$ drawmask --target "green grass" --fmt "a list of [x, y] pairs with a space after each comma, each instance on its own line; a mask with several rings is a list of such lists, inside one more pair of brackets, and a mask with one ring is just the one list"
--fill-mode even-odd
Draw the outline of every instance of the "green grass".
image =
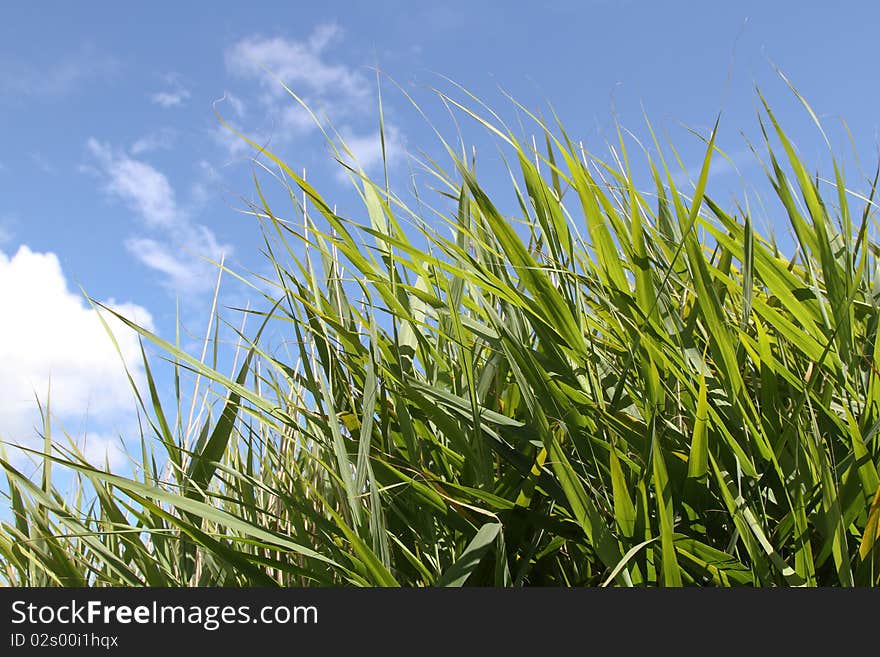
[[[847, 586], [880, 584], [880, 347], [874, 181], [850, 190], [835, 159], [830, 182], [807, 169], [766, 104], [762, 104], [762, 161], [777, 198], [765, 204], [775, 223], [789, 223], [798, 248], [785, 254], [755, 226], [747, 206], [717, 203], [706, 191], [710, 168], [720, 155], [710, 134], [697, 181], [684, 187], [656, 149], [639, 153], [655, 184], [647, 191], [636, 186], [623, 136], [607, 162], [586, 153], [561, 127], [530, 116], [539, 140], [519, 138], [475, 98], [467, 107], [443, 95], [450, 109], [486, 127], [509, 160], [510, 190], [520, 209], [506, 217], [486, 191], [463, 143], [441, 141], [450, 167], [426, 162], [421, 190], [394, 189], [353, 169], [363, 206], [345, 217], [290, 166], [267, 151], [255, 185], [261, 202], [252, 208], [275, 279], [250, 281], [259, 302], [243, 314], [260, 330], [241, 330], [236, 368], [230, 375], [122, 318], [173, 362], [175, 381], [194, 373], [223, 396], [192, 423], [179, 384], [176, 409], [163, 408], [145, 355], [148, 385], [137, 393], [142, 425], [140, 468], [133, 478], [109, 474], [47, 434], [42, 482], [34, 482], [3, 459], [13, 517], [0, 532], [1, 577], [10, 585], [76, 585], [679, 586]], [[269, 206], [262, 186], [268, 182], [288, 189], [293, 220]], [[74, 472], [78, 492], [67, 497], [52, 485], [52, 469]], [[262, 326], [284, 331], [285, 350], [261, 337]]]

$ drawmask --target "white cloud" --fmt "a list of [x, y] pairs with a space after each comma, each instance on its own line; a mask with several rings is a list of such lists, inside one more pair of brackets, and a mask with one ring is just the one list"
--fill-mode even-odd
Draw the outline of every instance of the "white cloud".
[[312, 131], [317, 127], [315, 120], [311, 114], [302, 106], [298, 104], [287, 104], [279, 110], [279, 121], [282, 127], [292, 136], [300, 136]]
[[[757, 161], [752, 150], [745, 148], [727, 154], [729, 159], [723, 157], [716, 152], [713, 156], [708, 175], [708, 179], [724, 176], [733, 173], [740, 175], [740, 168], [745, 168], [753, 164]], [[679, 172], [673, 175], [673, 179], [676, 185], [683, 186], [692, 182], [696, 182], [700, 175], [702, 166], [690, 167], [686, 172]]]
[[202, 258], [208, 258], [216, 262], [232, 252], [232, 246], [218, 243], [212, 231], [201, 225], [195, 225], [176, 232], [172, 241], [160, 240], [138, 236], [129, 238], [125, 243], [126, 249], [147, 266], [163, 274], [167, 283], [173, 290], [186, 294], [198, 293], [210, 289], [216, 278], [216, 269]]
[[176, 91], [167, 91], [157, 92], [151, 95], [151, 101], [155, 104], [167, 109], [181, 105], [190, 97], [190, 92], [184, 89]]
[[[240, 138], [224, 126], [218, 123], [210, 129], [210, 134], [214, 141], [228, 151], [231, 156], [237, 156], [248, 148], [247, 144]], [[238, 96], [228, 91], [224, 91], [224, 95], [215, 101], [214, 109], [228, 122], [230, 114], [226, 109], [231, 107], [231, 114], [240, 119], [244, 117], [247, 112], [247, 106]], [[254, 138], [252, 132], [250, 138]]]
[[166, 285], [175, 291], [189, 294], [211, 289], [216, 270], [198, 256], [203, 256], [219, 261], [223, 254], [230, 255], [233, 250], [231, 245], [220, 243], [208, 227], [192, 222], [189, 211], [178, 203], [175, 191], [165, 174], [146, 162], [136, 159], [90, 137], [86, 145], [98, 163], [97, 173], [104, 181], [104, 189], [112, 196], [122, 201], [143, 220], [144, 228], [158, 232], [157, 237], [131, 236], [125, 243], [126, 247], [140, 262], [164, 275]]
[[168, 109], [181, 106], [191, 97], [191, 93], [182, 83], [179, 75], [175, 73], [169, 73], [164, 76], [167, 88], [151, 94], [150, 98], [151, 102], [158, 105], [163, 108]]
[[83, 455], [87, 462], [98, 467], [109, 465], [110, 471], [119, 471], [123, 465], [130, 460], [122, 442], [117, 438], [97, 433], [87, 432], [77, 443], [77, 447]]
[[308, 94], [321, 98], [332, 97], [367, 100], [370, 96], [370, 87], [362, 73], [342, 64], [332, 63], [326, 59], [327, 46], [341, 37], [342, 31], [336, 24], [318, 26], [309, 38], [303, 41], [290, 40], [279, 37], [271, 38], [252, 36], [238, 42], [226, 52], [226, 66], [231, 73], [245, 77], [256, 77], [272, 96], [285, 96], [286, 92], [278, 82], [278, 78], [294, 90], [304, 87]]
[[[315, 121], [306, 109], [297, 104], [279, 103], [275, 106], [267, 107], [268, 113], [273, 125], [266, 130], [255, 130], [248, 128], [244, 133], [249, 139], [263, 147], [271, 149], [287, 143], [294, 139], [306, 136], [318, 127]], [[235, 157], [250, 151], [252, 147], [246, 141], [223, 125], [217, 125], [212, 133], [216, 143], [225, 148], [230, 156]]]
[[87, 142], [88, 149], [97, 160], [106, 177], [105, 190], [123, 201], [131, 208], [139, 213], [151, 226], [168, 227], [181, 218], [173, 189], [166, 176], [145, 162], [133, 159], [122, 153], [114, 153], [109, 146], [91, 138]]
[[55, 169], [49, 160], [40, 152], [29, 152], [29, 158], [37, 168], [39, 168], [43, 173], [50, 174], [55, 174]]
[[[377, 104], [372, 82], [364, 69], [340, 60], [342, 31], [336, 23], [317, 26], [308, 37], [299, 40], [276, 37], [249, 36], [233, 44], [225, 53], [226, 69], [234, 76], [257, 83], [262, 90], [261, 99], [268, 119], [267, 125], [245, 131], [253, 141], [276, 149], [296, 140], [315, 134], [318, 126], [314, 117], [283, 88], [283, 82], [308, 106], [319, 120], [347, 126], [341, 131], [346, 143], [361, 166], [367, 171], [382, 161], [379, 135], [373, 126]], [[405, 142], [402, 132], [386, 117], [386, 150], [390, 163], [396, 162], [402, 153]], [[248, 144], [225, 130], [218, 130], [217, 138], [234, 156], [248, 150]], [[346, 177], [343, 171], [336, 174], [340, 178]]]
[[[117, 341], [122, 357], [117, 352], [98, 315], [79, 293], [69, 289], [58, 258], [54, 253], [37, 253], [21, 245], [11, 258], [0, 250], [0, 307], [8, 309], [0, 326], [0, 360], [3, 364], [3, 375], [0, 379], [0, 439], [32, 447], [37, 444], [40, 419], [35, 399], [39, 397], [44, 406], [50, 391], [50, 411], [67, 425], [91, 418], [101, 418], [101, 423], [121, 420], [127, 424], [134, 408], [132, 392], [123, 365], [124, 361], [138, 384], [144, 379], [137, 335], [108, 313], [101, 311]], [[154, 330], [152, 317], [146, 309], [130, 302], [118, 304], [111, 301], [107, 305], [148, 329]], [[84, 448], [89, 452], [101, 446], [86, 436]]]
[[[383, 158], [381, 135], [379, 131], [358, 135], [349, 130], [344, 130], [342, 141], [354, 157], [354, 162], [348, 157], [343, 158], [347, 163], [356, 165], [368, 172], [374, 170], [382, 164]], [[385, 125], [385, 157], [389, 165], [393, 165], [403, 156], [405, 146], [403, 137], [398, 129], [392, 125]], [[344, 176], [347, 172], [341, 169], [339, 173]], [[340, 149], [344, 156], [344, 151]]]
[[[250, 150], [250, 145], [241, 138], [222, 125], [216, 125], [210, 132], [213, 139], [218, 145], [224, 148], [231, 157], [236, 157]], [[249, 129], [246, 132], [248, 138], [261, 145], [265, 145], [271, 142], [269, 135], [261, 131], [257, 131]]]
[[166, 244], [149, 238], [135, 237], [126, 240], [126, 248], [135, 255], [145, 264], [159, 271], [178, 283], [189, 280], [192, 276], [192, 268], [171, 254]]

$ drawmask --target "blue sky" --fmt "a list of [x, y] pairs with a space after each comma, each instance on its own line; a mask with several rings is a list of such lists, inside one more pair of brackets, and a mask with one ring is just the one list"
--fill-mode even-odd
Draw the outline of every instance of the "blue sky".
[[[131, 427], [131, 408], [117, 354], [105, 343], [97, 317], [81, 298], [79, 287], [172, 339], [177, 303], [187, 332], [203, 332], [215, 273], [197, 258], [225, 256], [234, 268], [261, 271], [259, 233], [253, 220], [237, 211], [252, 194], [250, 152], [217, 123], [212, 103], [234, 124], [281, 154], [295, 169], [303, 169], [330, 201], [351, 202], [351, 184], [338, 174], [319, 132], [262, 67], [273, 70], [341, 132], [369, 173], [378, 165], [375, 65], [426, 104], [442, 125], [442, 107], [431, 99], [430, 85], [452, 90], [437, 74], [448, 76], [514, 117], [501, 88], [529, 107], [546, 110], [549, 101], [572, 133], [601, 156], [604, 138], [613, 138], [615, 117], [644, 139], [643, 105], [655, 127], [667, 131], [688, 164], [698, 165], [702, 146], [681, 124], [706, 132], [723, 107], [720, 143], [741, 170], [720, 166], [711, 184], [723, 199], [732, 191], [760, 184], [760, 172], [739, 132], [759, 142], [754, 85], [759, 84], [809, 163], [819, 166], [825, 161], [823, 139], [772, 68], [779, 65], [825, 122], [836, 151], [850, 148], [839, 118], [845, 118], [867, 169], [875, 165], [880, 99], [873, 44], [880, 16], [874, 3], [856, 1], [838, 9], [819, 2], [653, 2], [590, 0], [579, 2], [421, 2], [127, 3], [14, 3], [6, 5], [0, 33], [0, 295], [3, 305], [0, 332], [0, 437], [28, 442], [34, 434], [33, 391], [43, 393], [52, 379], [52, 401], [62, 421], [98, 455]], [[393, 179], [405, 181], [409, 153], [437, 145], [427, 127], [391, 84], [383, 87]], [[136, 377], [140, 376], [135, 339], [122, 335], [119, 344]], [[224, 303], [244, 303], [243, 288], [224, 287]], [[471, 125], [466, 133], [482, 146], [486, 142]]]

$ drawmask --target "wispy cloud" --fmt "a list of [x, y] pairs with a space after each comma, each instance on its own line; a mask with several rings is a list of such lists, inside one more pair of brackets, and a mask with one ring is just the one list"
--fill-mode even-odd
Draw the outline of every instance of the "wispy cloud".
[[225, 256], [229, 256], [233, 250], [230, 245], [219, 243], [211, 230], [202, 224], [184, 224], [177, 227], [169, 239], [135, 236], [126, 240], [125, 245], [128, 251], [137, 257], [142, 263], [164, 275], [166, 280], [175, 291], [189, 294], [202, 292], [210, 288], [216, 276], [216, 270], [204, 259], [209, 259], [218, 262]]
[[[744, 148], [727, 154], [727, 159], [715, 153], [712, 159], [708, 177], [710, 179], [716, 178], [734, 173], [739, 175], [741, 169], [757, 163], [754, 154], [751, 150]], [[690, 167], [686, 172], [679, 172], [673, 175], [673, 179], [677, 185], [684, 185], [697, 180], [701, 172], [701, 166]]]
[[289, 86], [300, 89], [313, 98], [324, 99], [339, 97], [356, 100], [369, 100], [371, 91], [369, 84], [362, 73], [344, 64], [331, 62], [328, 58], [328, 46], [342, 37], [342, 29], [337, 24], [326, 24], [317, 27], [307, 39], [301, 41], [285, 39], [280, 37], [268, 38], [253, 35], [236, 43], [226, 53], [226, 68], [235, 75], [257, 78], [267, 93], [275, 97], [283, 97], [287, 93], [279, 83], [278, 78]]
[[176, 142], [177, 136], [176, 132], [168, 128], [164, 128], [157, 131], [147, 134], [133, 142], [130, 151], [132, 155], [140, 155], [160, 150], [168, 150], [172, 148]]
[[166, 88], [150, 95], [151, 102], [158, 105], [163, 108], [168, 109], [184, 105], [191, 96], [190, 91], [183, 85], [180, 74], [174, 73], [169, 73], [164, 76]]
[[54, 174], [56, 170], [46, 156], [39, 152], [32, 152], [27, 155], [33, 164], [44, 173], [49, 174]]
[[190, 93], [186, 90], [181, 90], [177, 91], [163, 91], [154, 93], [151, 97], [152, 102], [166, 109], [182, 105], [190, 96]]
[[[378, 130], [361, 134], [354, 133], [349, 129], [343, 129], [342, 134], [342, 139], [351, 156], [341, 149], [343, 161], [355, 168], [359, 167], [365, 171], [376, 170], [383, 162], [383, 151], [382, 136]], [[390, 167], [396, 164], [403, 156], [405, 152], [405, 141], [403, 136], [393, 124], [387, 124], [385, 128], [384, 159]], [[341, 168], [337, 173], [340, 178], [345, 178], [347, 172]]]
[[12, 241], [15, 233], [14, 228], [20, 223], [19, 218], [15, 213], [0, 213], [0, 247]]
[[105, 177], [105, 190], [123, 201], [143, 218], [150, 226], [167, 228], [182, 220], [182, 213], [178, 206], [174, 191], [166, 176], [147, 163], [130, 157], [120, 152], [114, 153], [109, 145], [101, 143], [91, 137], [87, 143], [87, 148], [96, 159]]
[[245, 115], [247, 110], [244, 101], [234, 94], [229, 91], [225, 92], [222, 100], [228, 103], [237, 117], [241, 118]]
[[[379, 136], [374, 123], [377, 100], [371, 80], [362, 67], [352, 65], [341, 59], [343, 31], [336, 23], [317, 26], [306, 38], [298, 39], [253, 35], [236, 42], [226, 51], [225, 61], [228, 72], [241, 80], [257, 84], [262, 93], [258, 95], [268, 121], [268, 127], [248, 129], [248, 135], [255, 141], [276, 148], [316, 134], [317, 124], [307, 110], [288, 94], [283, 85], [295, 92], [320, 120], [344, 126], [340, 131], [361, 166], [366, 170], [382, 162]], [[402, 131], [386, 119], [387, 155], [396, 157], [403, 152], [405, 141]], [[225, 144], [233, 155], [248, 149], [242, 141], [221, 128], [217, 133], [218, 140]]]
[[118, 471], [130, 458], [121, 440], [102, 433], [86, 432], [78, 442], [77, 447], [82, 453], [87, 462], [99, 467], [108, 466], [110, 471]]
[[190, 294], [204, 291], [211, 287], [214, 269], [202, 257], [218, 261], [224, 255], [231, 255], [233, 246], [219, 242], [213, 232], [206, 226], [193, 222], [190, 211], [179, 203], [174, 189], [166, 175], [150, 164], [92, 138], [87, 141], [87, 147], [99, 167], [93, 171], [102, 178], [105, 191], [112, 197], [122, 202], [136, 214], [147, 233], [130, 236], [125, 243], [126, 248], [143, 264], [161, 273], [167, 286], [178, 292]]
[[65, 54], [56, 61], [42, 65], [10, 58], [0, 61], [0, 102], [11, 103], [30, 98], [45, 100], [60, 98], [81, 90], [88, 84], [103, 79], [110, 78], [119, 72], [121, 65], [115, 57], [100, 52], [90, 46], [85, 46], [77, 51]]

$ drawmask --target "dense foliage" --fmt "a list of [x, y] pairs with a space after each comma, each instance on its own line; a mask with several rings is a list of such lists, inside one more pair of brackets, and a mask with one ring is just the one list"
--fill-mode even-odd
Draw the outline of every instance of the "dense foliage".
[[[254, 177], [261, 202], [255, 207], [276, 279], [251, 282], [264, 299], [249, 321], [285, 334], [285, 348], [270, 347], [259, 330], [242, 332], [238, 364], [231, 376], [128, 321], [144, 338], [167, 352], [177, 373], [194, 372], [225, 395], [186, 443], [187, 403], [164, 409], [146, 358], [149, 383], [138, 395], [144, 429], [141, 467], [133, 478], [105, 472], [47, 433], [42, 482], [34, 482], [4, 459], [13, 518], [0, 533], [3, 576], [11, 585], [620, 585], [875, 585], [880, 583], [880, 435], [880, 347], [874, 185], [850, 191], [836, 160], [828, 182], [809, 172], [765, 103], [762, 112], [764, 169], [778, 197], [765, 207], [778, 225], [789, 224], [797, 247], [786, 254], [756, 228], [747, 206], [724, 207], [707, 195], [706, 182], [718, 154], [712, 132], [697, 180], [685, 186], [664, 160], [659, 142], [639, 153], [655, 184], [649, 191], [637, 188], [623, 137], [608, 163], [586, 153], [562, 128], [529, 115], [543, 143], [519, 138], [485, 107], [468, 108], [445, 96], [443, 101], [490, 131], [512, 163], [509, 180], [520, 210], [507, 217], [486, 191], [464, 144], [442, 142], [452, 166], [424, 165], [431, 181], [420, 190], [398, 192], [352, 168], [363, 210], [344, 217], [287, 164], [264, 150], [265, 170], [288, 188], [295, 219], [285, 219], [265, 201], [266, 175]], [[80, 486], [73, 500], [52, 486], [52, 468], [74, 471]]]

